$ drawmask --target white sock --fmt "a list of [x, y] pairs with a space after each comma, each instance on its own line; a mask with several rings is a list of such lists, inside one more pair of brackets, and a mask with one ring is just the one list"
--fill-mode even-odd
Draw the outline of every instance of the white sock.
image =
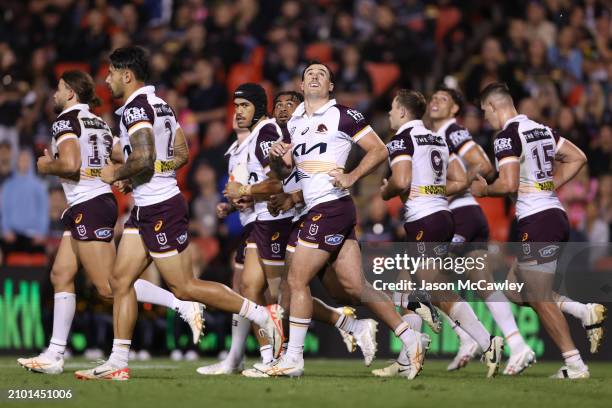
[[282, 355], [286, 354], [288, 347], [288, 342], [283, 342], [281, 346], [281, 351], [280, 355], [282, 356]]
[[565, 296], [559, 295], [556, 303], [562, 312], [567, 313], [584, 322], [587, 318], [588, 314], [588, 309], [585, 304], [575, 301]]
[[134, 284], [134, 288], [136, 293], [137, 301], [143, 303], [149, 303], [162, 306], [176, 310], [179, 308], [182, 302], [174, 296], [171, 292], [143, 279], [138, 279]]
[[76, 306], [76, 296], [74, 293], [64, 292], [59, 292], [54, 295], [54, 302], [53, 323], [52, 336], [46, 354], [57, 359], [63, 358], [66, 347], [71, 325], [74, 317]]
[[231, 331], [232, 335], [231, 342], [231, 346], [226, 360], [233, 366], [239, 365], [244, 356], [245, 346], [246, 339], [251, 328], [251, 324], [249, 320], [237, 314], [232, 314], [232, 327]]
[[582, 359], [581, 360], [580, 352], [576, 349], [575, 349], [561, 354], [564, 359], [564, 361], [567, 366], [578, 368], [583, 368], [585, 365]]
[[500, 291], [495, 291], [485, 301], [485, 302], [495, 321], [502, 331], [512, 353], [520, 352], [527, 346], [523, 338], [520, 333], [510, 307], [510, 305], [505, 295]]
[[414, 342], [418, 340], [416, 336], [416, 331], [412, 330], [407, 322], [404, 321], [398, 325], [394, 330], [395, 335], [400, 339], [405, 347], [407, 347]]
[[353, 334], [360, 329], [360, 324], [359, 320], [347, 315], [341, 314], [335, 324], [335, 328], [336, 327], [350, 334]]
[[491, 342], [489, 333], [478, 319], [470, 306], [464, 301], [459, 301], [454, 304], [450, 310], [449, 317], [460, 325], [462, 329], [470, 335], [479, 345], [483, 351], [488, 350]]
[[311, 319], [299, 318], [291, 316], [289, 318], [289, 339], [286, 357], [296, 360], [303, 359], [303, 349], [307, 332]]
[[404, 308], [408, 308], [409, 300], [409, 294], [407, 293], [397, 292], [393, 292], [392, 297], [393, 302], [396, 306]]
[[131, 344], [131, 340], [125, 339], [113, 339], [113, 345], [111, 354], [107, 362], [118, 368], [124, 368], [128, 366], [129, 351]]
[[402, 316], [402, 320], [407, 323], [408, 323], [411, 329], [417, 332], [421, 332], [422, 326], [422, 318], [418, 315], [415, 313], [410, 313]]
[[263, 365], [264, 364], [266, 364], [274, 360], [273, 355], [273, 350], [271, 345], [260, 346], [260, 353]]
[[445, 313], [440, 310], [440, 312], [447, 320], [447, 321], [453, 330], [459, 338], [461, 344], [474, 341], [470, 335], [464, 330], [452, 319]]
[[251, 321], [260, 327], [264, 325], [267, 321], [268, 317], [268, 313], [265, 307], [257, 304], [245, 298], [242, 305], [240, 310], [239, 315]]

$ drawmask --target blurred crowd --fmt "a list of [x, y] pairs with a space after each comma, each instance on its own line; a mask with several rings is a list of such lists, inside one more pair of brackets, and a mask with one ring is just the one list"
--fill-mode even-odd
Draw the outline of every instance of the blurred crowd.
[[[470, 104], [459, 119], [492, 157], [492, 131], [484, 121], [477, 102], [478, 91], [494, 80], [508, 83], [520, 112], [553, 128], [580, 147], [588, 156], [588, 167], [559, 192], [571, 220], [573, 240], [609, 243], [612, 229], [612, 95], [610, 81], [612, 74], [612, 6], [606, 0], [522, 0], [497, 2], [486, 0], [224, 0], [3, 0], [0, 12], [0, 213], [4, 262], [13, 251], [42, 252], [50, 257], [64, 228], [59, 220], [66, 203], [57, 180], [37, 177], [33, 161], [50, 142], [50, 125], [55, 117], [51, 103], [57, 75], [67, 68], [85, 69], [95, 78], [103, 105], [96, 112], [116, 127], [113, 110], [117, 107], [104, 83], [110, 50], [129, 44], [143, 45], [151, 53], [152, 84], [176, 111], [190, 146], [190, 166], [179, 174], [179, 183], [190, 201], [195, 267], [210, 277], [228, 281], [228, 260], [241, 228], [236, 216], [220, 222], [214, 212], [227, 176], [224, 155], [234, 136], [231, 127], [231, 94], [240, 81], [262, 82], [270, 100], [278, 90], [299, 90], [302, 68], [310, 58], [328, 63], [336, 71], [335, 96], [339, 102], [363, 111], [383, 140], [390, 137], [386, 112], [397, 87], [417, 88], [427, 96], [440, 83], [461, 89]], [[376, 195], [384, 169], [360, 182], [355, 189], [363, 241], [401, 239], [401, 206], [397, 202], [385, 203]], [[506, 222], [512, 222], [512, 204], [500, 202]], [[124, 215], [130, 207], [129, 199], [119, 200]]]

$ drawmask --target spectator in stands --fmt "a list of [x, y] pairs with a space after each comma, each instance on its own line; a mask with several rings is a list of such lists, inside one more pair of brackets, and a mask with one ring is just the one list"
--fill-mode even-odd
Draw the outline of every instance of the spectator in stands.
[[359, 49], [354, 45], [347, 45], [342, 49], [341, 60], [341, 64], [335, 77], [335, 85], [334, 90], [340, 103], [353, 107], [361, 111], [367, 111], [369, 107], [372, 90], [372, 81], [363, 63]]
[[190, 231], [196, 235], [202, 237], [214, 236], [216, 233], [218, 220], [216, 214], [216, 205], [220, 202], [222, 198], [217, 189], [217, 177], [213, 168], [205, 163], [201, 162], [197, 167], [194, 173], [194, 181], [197, 187], [195, 195], [190, 204], [190, 212], [191, 216], [190, 227]]
[[0, 141], [0, 189], [4, 185], [5, 181], [9, 178], [12, 173], [13, 169], [12, 162], [12, 146], [10, 142], [6, 140], [2, 140], [4, 141]]
[[601, 127], [598, 139], [595, 142], [595, 147], [589, 155], [588, 163], [591, 175], [594, 177], [599, 177], [605, 174], [612, 173], [612, 127], [610, 124], [606, 124]]
[[555, 42], [556, 32], [556, 28], [554, 24], [546, 19], [546, 10], [542, 1], [536, 0], [530, 0], [527, 6], [527, 24], [526, 28], [527, 36], [530, 40], [537, 39], [542, 40], [547, 47], [553, 46]]
[[227, 170], [227, 165], [225, 153], [229, 147], [228, 138], [228, 133], [225, 124], [220, 121], [215, 121], [209, 124], [202, 146], [198, 154], [193, 160], [189, 174], [188, 183], [191, 191], [197, 191], [198, 186], [194, 179], [195, 171], [198, 167], [200, 163], [206, 163], [213, 168], [216, 174], [225, 174]]
[[291, 81], [294, 76], [301, 74], [305, 66], [300, 55], [300, 51], [297, 43], [289, 40], [281, 42], [276, 48], [275, 52], [270, 53], [264, 67], [264, 78], [270, 81], [275, 85], [281, 87], [285, 84]]
[[556, 44], [548, 49], [548, 59], [552, 66], [561, 70], [564, 75], [568, 75], [572, 79], [578, 81], [582, 81], [582, 65], [583, 61], [582, 54], [576, 47], [575, 30], [570, 26], [565, 26], [560, 32]]
[[49, 228], [48, 194], [45, 185], [34, 173], [32, 152], [25, 149], [19, 152], [16, 172], [4, 183], [1, 196], [2, 208], [1, 218], [3, 241], [3, 252], [5, 256], [9, 253], [14, 251], [25, 252], [44, 252], [44, 246]]
[[382, 199], [379, 194], [374, 194], [368, 204], [368, 212], [367, 217], [361, 228], [362, 230], [361, 239], [367, 242], [391, 242], [396, 240], [394, 225], [387, 209], [386, 204]]
[[199, 59], [195, 64], [192, 72], [185, 75], [186, 83], [190, 85], [186, 92], [188, 103], [188, 107], [194, 114], [199, 126], [199, 134], [204, 136], [209, 123], [215, 121], [224, 120], [226, 115], [227, 105], [227, 89], [216, 81], [214, 75], [215, 74], [213, 65], [207, 59]]

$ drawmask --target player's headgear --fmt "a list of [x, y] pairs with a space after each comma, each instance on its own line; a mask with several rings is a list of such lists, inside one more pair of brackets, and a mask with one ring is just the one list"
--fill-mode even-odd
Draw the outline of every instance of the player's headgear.
[[252, 125], [267, 114], [267, 96], [263, 87], [254, 83], [243, 83], [234, 91], [234, 98], [240, 98], [245, 99], [250, 102], [255, 106], [255, 111], [251, 125]]

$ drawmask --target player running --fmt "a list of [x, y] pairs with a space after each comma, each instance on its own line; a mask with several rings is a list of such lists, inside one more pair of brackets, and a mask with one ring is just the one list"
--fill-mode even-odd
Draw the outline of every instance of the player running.
[[[486, 119], [494, 129], [500, 130], [494, 141], [494, 147], [499, 176], [497, 180], [489, 185], [481, 176], [471, 186], [471, 193], [479, 197], [517, 195], [516, 208], [519, 235], [523, 243], [517, 271], [517, 278], [525, 282], [530, 306], [537, 312], [546, 330], [561, 351], [565, 364], [553, 377], [575, 379], [588, 378], [590, 374], [572, 340], [565, 317], [553, 299], [553, 284], [561, 243], [568, 241], [569, 227], [567, 217], [562, 205], [554, 192], [574, 177], [587, 161], [584, 153], [568, 140], [558, 136], [549, 128], [518, 114], [507, 86], [502, 83], [492, 83], [481, 92], [481, 105]], [[549, 251], [541, 251], [545, 246]]]
[[[400, 196], [405, 203], [405, 229], [407, 242], [415, 242], [419, 251], [427, 257], [445, 257], [448, 252], [448, 245], [453, 237], [454, 226], [446, 196], [462, 192], [470, 185], [455, 155], [449, 155], [449, 150], [444, 137], [435, 134], [425, 127], [421, 119], [426, 109], [426, 100], [419, 92], [407, 90], [399, 90], [393, 101], [389, 116], [391, 128], [396, 130], [396, 134], [387, 145], [389, 152], [389, 160], [392, 173], [388, 181], [382, 181], [381, 194], [383, 199], [388, 200], [395, 196]], [[484, 358], [488, 368], [487, 377], [496, 375], [500, 363], [503, 338], [491, 336], [478, 319], [469, 305], [455, 293], [451, 291], [441, 291], [433, 302], [473, 338], [484, 352]], [[397, 364], [372, 372], [379, 376], [388, 376], [397, 375], [405, 364], [401, 352]], [[437, 279], [444, 279], [441, 271], [433, 271]], [[415, 272], [417, 277], [424, 277], [423, 270]]]
[[[455, 155], [467, 169], [479, 168], [479, 173], [488, 179], [494, 177], [495, 171], [488, 158], [480, 146], [475, 143], [467, 129], [457, 123], [455, 118], [460, 114], [464, 104], [463, 97], [459, 91], [445, 87], [439, 87], [432, 96], [429, 105], [429, 116], [432, 122], [432, 129], [446, 140], [451, 155]], [[489, 257], [485, 256], [489, 237], [489, 230], [487, 220], [481, 208], [468, 190], [449, 199], [449, 206], [454, 222], [454, 233], [450, 251], [461, 256], [474, 258], [479, 257], [486, 260], [488, 266], [483, 269], [473, 268], [467, 271], [467, 277], [473, 281], [483, 280], [493, 282]], [[535, 353], [525, 342], [519, 331], [507, 298], [502, 291], [478, 291], [479, 296], [484, 300], [496, 323], [501, 329], [510, 348], [510, 357], [503, 373], [509, 375], [517, 375], [535, 361]], [[458, 325], [452, 319], [448, 319], [451, 326], [458, 335], [460, 340], [459, 351], [448, 367], [449, 371], [461, 369], [474, 357], [482, 352], [477, 343]]]
[[188, 159], [188, 150], [184, 135], [171, 108], [160, 98], [156, 96], [154, 86], [144, 86], [149, 74], [147, 53], [141, 47], [126, 47], [115, 50], [110, 56], [110, 68], [106, 80], [114, 97], [123, 99], [124, 104], [117, 112], [120, 117], [120, 139], [127, 161], [122, 165], [107, 165], [101, 169], [101, 179], [109, 184], [122, 180], [130, 180], [133, 186], [134, 207], [120, 243], [111, 278], [114, 305], [113, 314], [115, 336], [112, 352], [107, 362], [90, 370], [76, 371], [75, 376], [80, 379], [129, 380], [128, 355], [137, 312], [134, 283], [141, 270], [148, 264], [149, 256], [172, 291], [181, 300], [195, 300], [228, 312], [237, 313], [258, 325], [278, 354], [282, 340], [282, 309], [276, 305], [265, 307], [245, 299], [222, 284], [200, 280], [193, 276], [190, 253], [186, 250], [188, 243], [188, 217], [186, 204], [177, 186], [175, 170], [185, 165]]
[[[81, 71], [66, 71], [61, 75], [54, 97], [55, 110], [60, 113], [52, 126], [53, 137], [51, 142], [52, 156], [45, 148], [45, 154], [38, 159], [37, 166], [40, 174], [53, 175], [60, 177], [69, 207], [61, 216], [66, 229], [62, 237], [50, 276], [54, 291], [54, 307], [52, 335], [48, 348], [37, 357], [17, 359], [20, 365], [32, 371], [48, 374], [59, 374], [63, 372], [65, 350], [71, 325], [75, 314], [76, 300], [74, 281], [80, 264], [101, 296], [110, 300], [112, 296], [109, 278], [116, 252], [113, 240], [115, 223], [117, 218], [117, 205], [109, 185], [100, 180], [101, 168], [110, 156], [114, 141], [108, 125], [100, 118], [90, 111], [90, 106], [99, 106], [99, 100], [95, 94], [95, 84], [89, 75]], [[135, 284], [138, 301], [156, 304], [175, 309], [192, 328], [194, 344], [199, 340], [203, 327], [200, 304], [180, 301], [171, 293], [145, 280], [138, 280]], [[123, 161], [119, 154], [116, 161]]]
[[[287, 352], [271, 367], [256, 363], [255, 368], [272, 376], [302, 376], [304, 370], [303, 349], [304, 341], [313, 313], [313, 301], [308, 284], [330, 261], [344, 290], [350, 297], [364, 299], [364, 303], [390, 327], [406, 346], [408, 365], [404, 374], [409, 378], [414, 378], [420, 371], [424, 354], [423, 335], [412, 330], [395, 310], [394, 305], [386, 295], [373, 289], [366, 281], [362, 271], [360, 250], [355, 237], [356, 212], [348, 189], [361, 178], [376, 168], [388, 156], [384, 144], [368, 124], [361, 113], [338, 104], [330, 96], [334, 86], [331, 72], [326, 65], [314, 62], [308, 65], [303, 73], [301, 86], [305, 100], [295, 111], [288, 122], [291, 144], [280, 142], [271, 147], [270, 157], [276, 171], [288, 177], [283, 158], [287, 152], [291, 152], [291, 162], [298, 170], [304, 200], [306, 216], [299, 230], [297, 244], [288, 273], [290, 299], [289, 338]], [[350, 173], [343, 173], [349, 151], [354, 142], [365, 150], [366, 154], [357, 167]]]

